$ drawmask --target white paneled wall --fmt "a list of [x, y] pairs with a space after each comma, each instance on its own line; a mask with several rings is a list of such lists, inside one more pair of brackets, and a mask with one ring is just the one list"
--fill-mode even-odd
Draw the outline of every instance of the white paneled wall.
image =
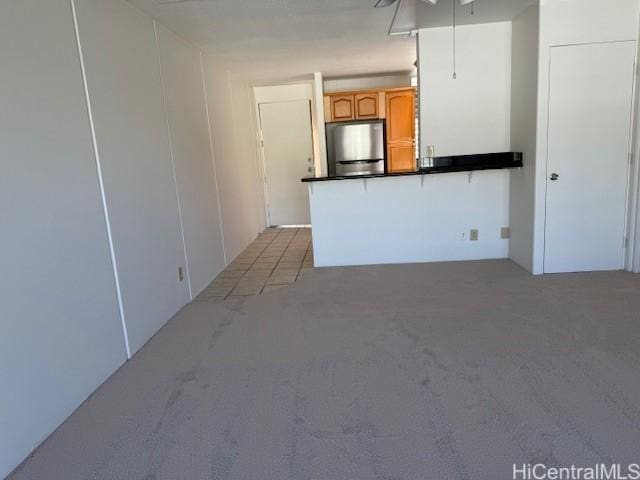
[[67, 0], [23, 0], [0, 4], [0, 146], [0, 262], [3, 274], [0, 280], [0, 479], [4, 477], [43, 440], [97, 387], [126, 360], [126, 355], [103, 211], [70, 6]]
[[153, 20], [125, 2], [109, 0], [96, 0], [90, 2], [78, 1], [76, 8], [89, 94], [110, 219], [130, 348], [133, 354], [173, 315], [189, 300], [187, 281], [179, 281], [178, 268], [186, 265], [170, 149]]
[[[124, 0], [25, 0], [0, 3], [0, 105], [0, 143], [2, 147], [0, 185], [0, 262], [6, 274], [0, 282], [0, 479], [9, 473], [127, 359], [127, 341], [132, 355], [192, 297], [200, 291], [226, 265], [222, 231], [228, 229], [233, 251], [241, 250], [262, 228], [255, 157], [250, 158], [255, 147], [250, 129], [234, 128], [233, 157], [222, 156], [222, 175], [216, 181], [206, 97], [215, 105], [218, 97], [227, 97], [228, 89], [205, 91], [201, 52], [164, 29]], [[253, 127], [250, 91], [239, 81], [218, 122], [224, 132], [228, 121]], [[222, 204], [228, 207], [226, 222], [219, 217]], [[189, 275], [181, 282], [178, 277], [179, 265]], [[216, 183], [226, 185], [219, 198]]]
[[156, 23], [164, 89], [171, 137], [171, 143], [179, 196], [187, 255], [188, 270], [192, 295], [196, 295], [210, 283], [215, 275], [225, 267], [225, 259], [218, 196], [211, 147], [205, 95], [201, 52], [160, 25]]
[[256, 122], [252, 87], [223, 66], [216, 63], [212, 57], [204, 56], [206, 86], [216, 169], [222, 215], [224, 242], [228, 262], [233, 260], [257, 235], [264, 227], [266, 222], [262, 184], [259, 174], [258, 141], [255, 126]]
[[510, 142], [510, 111], [511, 99], [510, 92], [511, 70], [511, 21], [485, 24], [460, 26], [456, 31], [457, 41], [456, 71], [458, 77], [453, 79], [452, 27], [423, 29], [419, 31], [418, 45], [419, 57], [420, 118], [420, 150], [424, 156], [428, 145], [434, 145], [436, 156], [456, 155], [508, 151]]
[[638, 40], [638, 27], [640, 8], [640, 2], [633, 0], [609, 0], [605, 6], [598, 0], [552, 0], [540, 3], [540, 26], [538, 70], [536, 167], [534, 172], [535, 192], [534, 204], [535, 218], [533, 254], [533, 273], [543, 273], [544, 269], [545, 234], [546, 214], [547, 142], [549, 94], [549, 80], [550, 51], [553, 46], [575, 44]]
[[534, 211], [535, 181], [536, 137], [538, 73], [538, 42], [539, 14], [538, 5], [533, 5], [512, 21], [511, 118], [511, 150], [523, 152], [524, 168], [510, 171], [510, 217], [511, 237], [509, 243], [509, 257], [528, 271], [533, 272]]
[[[403, 176], [362, 180], [329, 181], [309, 183], [315, 266], [330, 266], [454, 261], [505, 258], [508, 253], [508, 241], [500, 237], [500, 229], [508, 223], [509, 199], [508, 171], [477, 171], [470, 177], [467, 172], [419, 176]], [[468, 241], [466, 236], [471, 228], [479, 230], [479, 241]]]

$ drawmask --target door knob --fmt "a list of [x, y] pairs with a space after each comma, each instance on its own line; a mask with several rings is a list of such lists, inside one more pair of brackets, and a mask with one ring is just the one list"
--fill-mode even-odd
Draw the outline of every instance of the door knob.
[[559, 179], [559, 175], [556, 173], [552, 173], [550, 176], [550, 180], [553, 181], [555, 181]]

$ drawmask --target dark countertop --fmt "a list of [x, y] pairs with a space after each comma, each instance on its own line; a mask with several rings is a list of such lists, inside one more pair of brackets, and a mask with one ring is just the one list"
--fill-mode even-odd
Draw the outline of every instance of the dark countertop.
[[466, 155], [439, 157], [432, 158], [432, 166], [427, 168], [417, 170], [386, 173], [364, 174], [344, 176], [321, 176], [305, 177], [300, 180], [304, 182], [359, 179], [416, 175], [422, 175], [444, 173], [497, 169], [517, 168], [523, 166], [523, 156], [521, 152], [501, 152], [494, 153]]

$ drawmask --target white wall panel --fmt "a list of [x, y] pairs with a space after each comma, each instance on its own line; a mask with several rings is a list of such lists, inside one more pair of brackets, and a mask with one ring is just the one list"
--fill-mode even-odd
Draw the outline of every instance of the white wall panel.
[[360, 76], [341, 78], [330, 78], [323, 81], [325, 92], [331, 92], [385, 88], [390, 88], [411, 86], [411, 72], [398, 72], [386, 74], [369, 76]]
[[533, 5], [512, 21], [511, 124], [511, 150], [523, 152], [524, 168], [511, 171], [510, 180], [510, 225], [511, 229], [510, 248], [510, 258], [529, 271], [533, 271], [534, 206], [535, 190], [536, 137], [538, 73], [538, 39], [539, 17], [538, 5]]
[[153, 20], [122, 0], [78, 0], [76, 4], [79, 28], [97, 141], [111, 223], [126, 324], [132, 353], [136, 351], [189, 300], [187, 281], [178, 282], [177, 267], [186, 265], [172, 164]]
[[0, 204], [0, 263], [3, 273], [0, 283], [0, 479], [8, 474], [112, 373], [126, 360], [125, 347], [108, 244], [106, 227], [90, 133], [70, 3], [66, 0], [19, 0], [0, 4]]
[[166, 104], [171, 136], [171, 142], [182, 217], [192, 295], [197, 296], [225, 266], [224, 250], [209, 133], [200, 51], [176, 36], [167, 29], [156, 23]]
[[260, 176], [254, 99], [249, 84], [226, 69], [207, 56], [205, 60], [205, 72], [210, 121], [219, 191], [225, 247], [228, 261], [233, 260], [257, 235], [264, 227], [266, 223], [263, 191]]
[[[331, 181], [310, 183], [310, 199], [313, 234], [314, 261], [316, 266], [354, 265], [449, 261], [506, 258], [508, 253], [508, 241], [500, 238], [500, 229], [508, 223], [508, 171], [480, 171], [473, 173], [470, 181], [468, 173], [457, 173], [356, 180]], [[479, 241], [469, 241], [469, 229], [479, 229]]]
[[511, 71], [511, 22], [461, 26], [457, 30], [457, 52], [456, 63], [457, 79], [453, 79], [452, 27], [420, 29], [419, 36], [420, 140], [420, 151], [424, 154], [428, 145], [434, 145], [436, 156], [497, 152], [510, 150], [510, 112], [511, 98], [510, 93]]
[[[543, 273], [545, 222], [545, 203], [546, 199], [548, 107], [549, 101], [549, 68], [551, 47], [558, 45], [637, 40], [640, 9], [640, 3], [636, 0], [609, 0], [605, 2], [598, 0], [547, 0], [540, 3], [540, 30], [539, 47], [537, 132], [535, 184], [535, 213], [533, 267], [535, 273]], [[625, 184], [619, 188], [626, 188]]]

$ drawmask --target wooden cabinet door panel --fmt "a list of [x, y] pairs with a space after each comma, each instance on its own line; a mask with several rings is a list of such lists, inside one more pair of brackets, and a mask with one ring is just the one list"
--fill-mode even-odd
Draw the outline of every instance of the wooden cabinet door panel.
[[416, 169], [416, 162], [414, 150], [414, 145], [410, 144], [408, 145], [390, 145], [388, 148], [387, 168], [389, 172], [406, 171], [411, 171]]
[[415, 137], [415, 95], [413, 89], [404, 91], [387, 93], [386, 107], [387, 129], [387, 140], [389, 143], [400, 142], [412, 142]]
[[331, 116], [333, 121], [340, 121], [351, 120], [355, 118], [354, 99], [354, 95], [336, 95], [331, 97]]
[[369, 93], [359, 94], [355, 95], [356, 117], [358, 119], [373, 119], [378, 118], [378, 102], [379, 98], [377, 92]]
[[400, 171], [410, 171], [416, 169], [415, 146], [415, 91], [412, 89], [388, 92], [386, 93], [386, 118], [387, 140], [387, 169], [389, 172]]

